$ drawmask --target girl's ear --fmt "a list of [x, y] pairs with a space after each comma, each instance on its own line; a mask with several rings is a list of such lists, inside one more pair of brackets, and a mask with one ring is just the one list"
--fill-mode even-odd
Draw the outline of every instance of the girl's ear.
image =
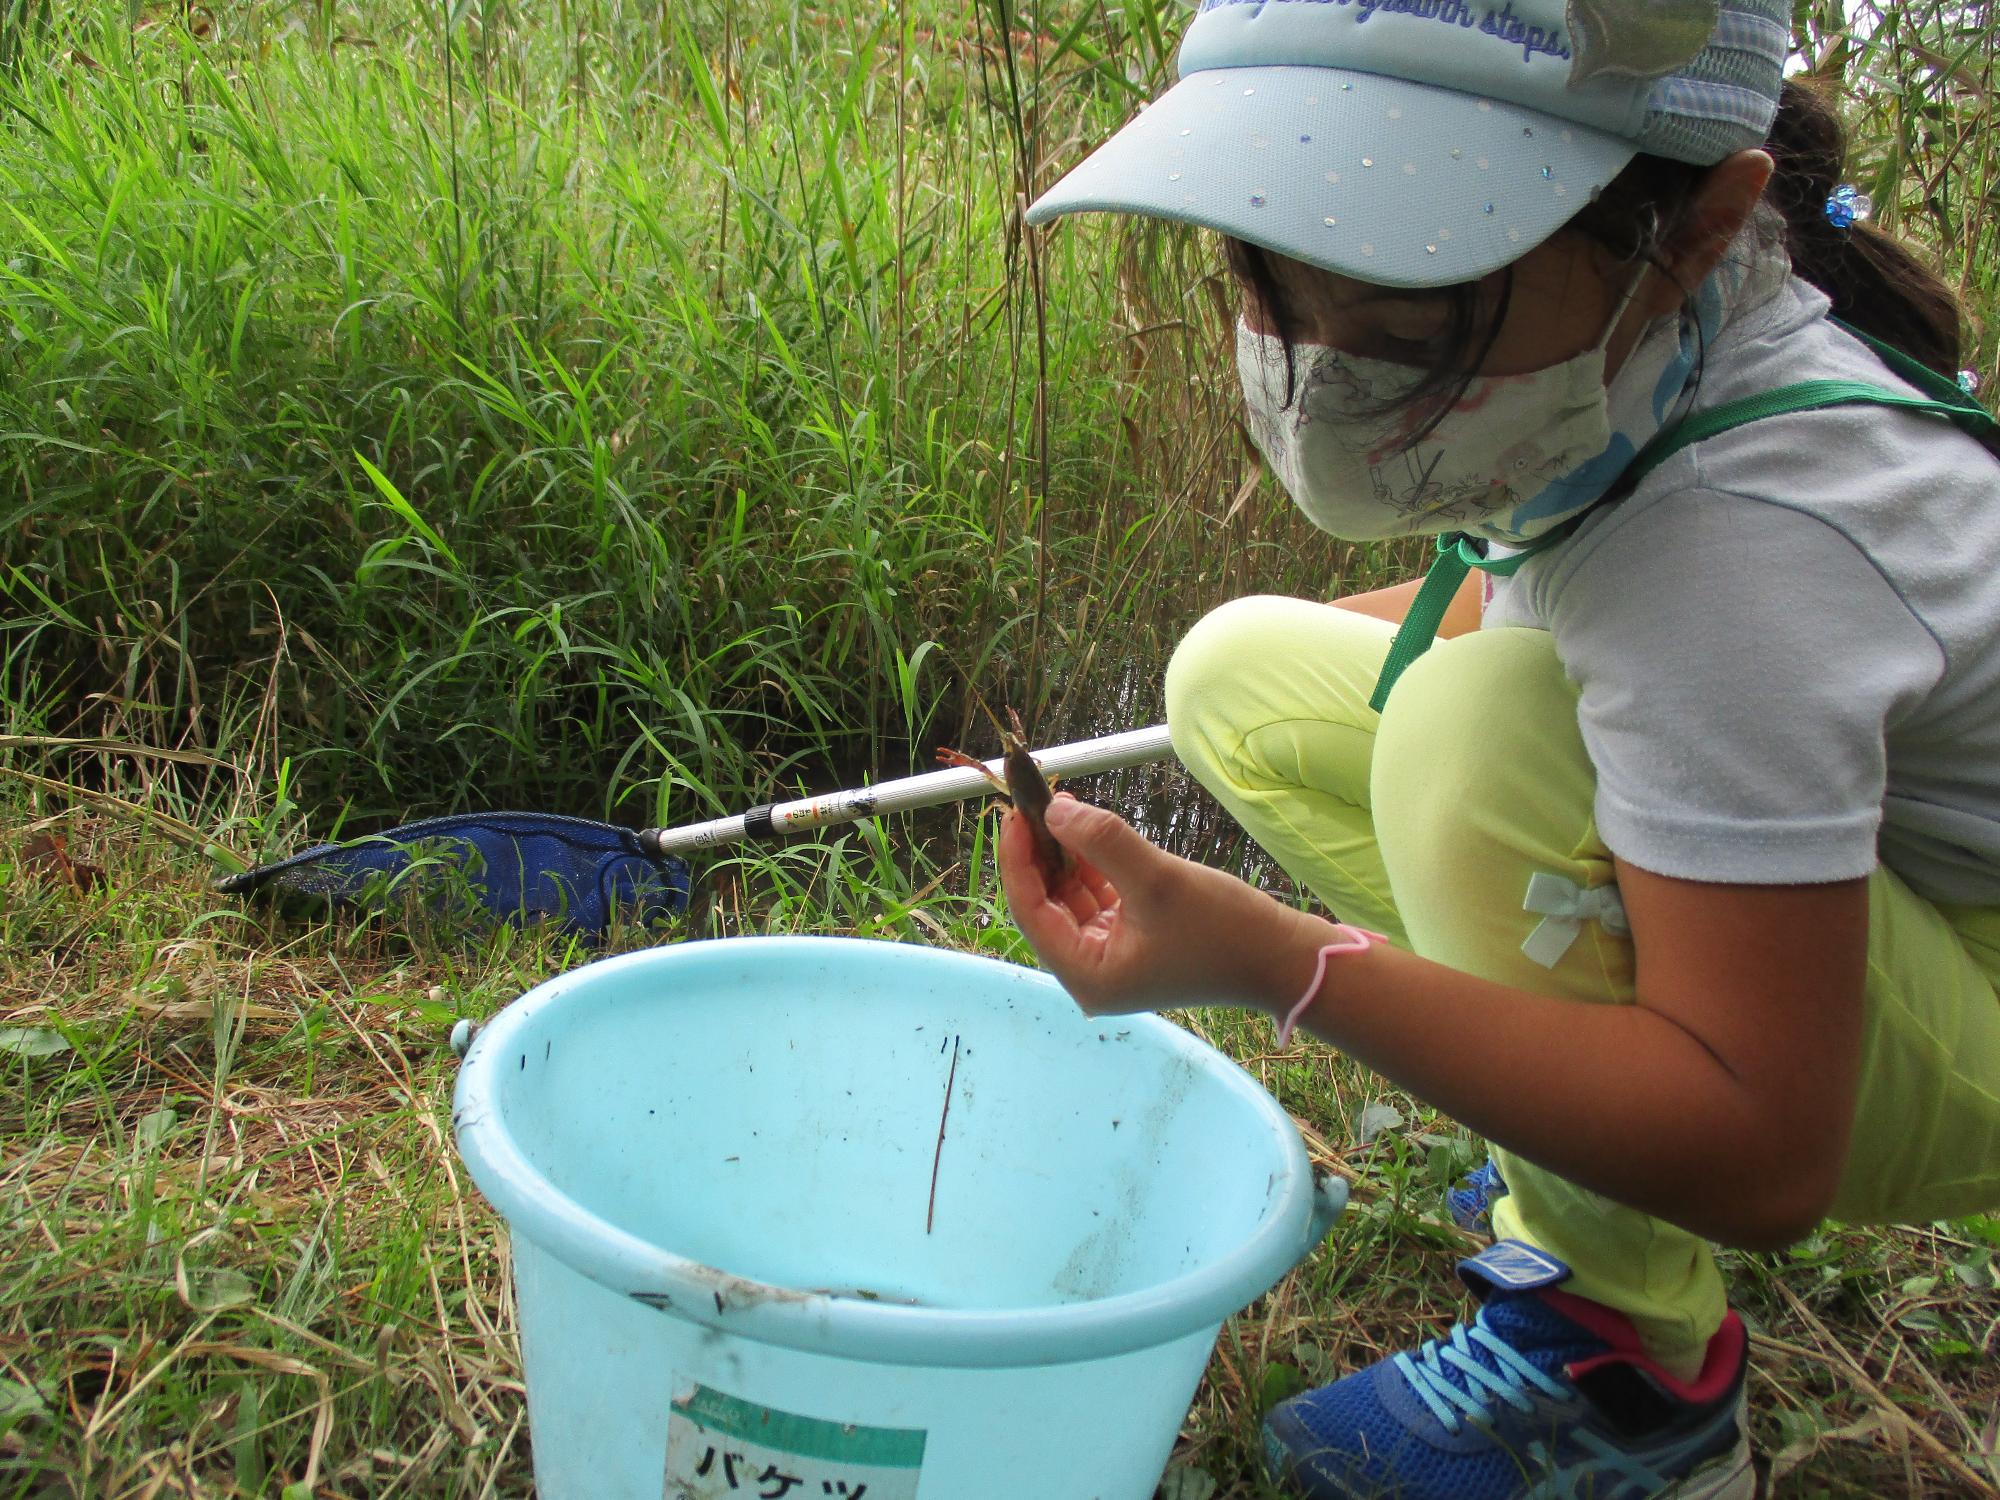
[[1697, 287], [1714, 268], [1753, 213], [1774, 170], [1774, 160], [1762, 150], [1744, 150], [1725, 159], [1709, 171], [1689, 202], [1687, 214], [1664, 251], [1674, 281], [1681, 287]]

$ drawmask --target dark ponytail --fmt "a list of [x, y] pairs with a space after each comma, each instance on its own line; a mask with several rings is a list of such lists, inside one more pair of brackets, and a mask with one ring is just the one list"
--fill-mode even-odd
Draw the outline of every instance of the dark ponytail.
[[1826, 216], [1827, 199], [1842, 182], [1846, 158], [1845, 130], [1830, 104], [1812, 87], [1793, 79], [1784, 83], [1779, 109], [1765, 148], [1777, 166], [1765, 196], [1786, 220], [1786, 245], [1795, 273], [1831, 298], [1833, 314], [1950, 379], [1958, 375], [1962, 355], [1960, 306], [1951, 290], [1906, 244], [1862, 221], [1839, 229]]

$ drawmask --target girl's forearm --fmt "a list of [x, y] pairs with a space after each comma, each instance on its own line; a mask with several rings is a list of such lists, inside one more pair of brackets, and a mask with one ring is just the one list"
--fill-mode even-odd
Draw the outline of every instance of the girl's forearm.
[[[1752, 1248], [1788, 1243], [1822, 1215], [1834, 1184], [1824, 1169], [1829, 1143], [1804, 1139], [1739, 1081], [1698, 1038], [1645, 1004], [1600, 1004], [1558, 999], [1477, 978], [1379, 943], [1366, 951], [1335, 957], [1301, 1024], [1496, 1143], [1580, 1185], [1709, 1237]], [[1274, 1015], [1295, 1004], [1331, 926], [1293, 911], [1294, 929], [1274, 946], [1260, 986]]]

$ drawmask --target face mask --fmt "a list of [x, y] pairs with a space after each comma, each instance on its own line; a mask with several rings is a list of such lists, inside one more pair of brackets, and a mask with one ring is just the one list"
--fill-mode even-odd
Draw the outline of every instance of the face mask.
[[1294, 345], [1297, 398], [1286, 406], [1283, 341], [1238, 325], [1238, 361], [1254, 440], [1301, 510], [1319, 527], [1344, 539], [1370, 539], [1461, 530], [1503, 543], [1524, 543], [1593, 504], [1663, 424], [1694, 366], [1696, 336], [1690, 320], [1663, 320], [1645, 333], [1608, 391], [1604, 379], [1605, 347], [1640, 283], [1633, 280], [1593, 348], [1555, 366], [1518, 375], [1475, 377], [1459, 400], [1413, 446], [1409, 441], [1431, 414], [1425, 408], [1379, 416], [1380, 406], [1410, 392], [1419, 376], [1412, 368], [1313, 345]]

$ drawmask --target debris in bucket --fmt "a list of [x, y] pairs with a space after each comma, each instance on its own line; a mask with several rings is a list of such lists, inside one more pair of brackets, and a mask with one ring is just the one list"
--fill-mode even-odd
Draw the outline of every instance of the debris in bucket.
[[926, 1223], [926, 1233], [930, 1234], [934, 1229], [935, 1206], [939, 1168], [958, 1062], [961, 1038], [955, 1036], [952, 1040], [952, 1056], [940, 1119], [932, 1173]]

